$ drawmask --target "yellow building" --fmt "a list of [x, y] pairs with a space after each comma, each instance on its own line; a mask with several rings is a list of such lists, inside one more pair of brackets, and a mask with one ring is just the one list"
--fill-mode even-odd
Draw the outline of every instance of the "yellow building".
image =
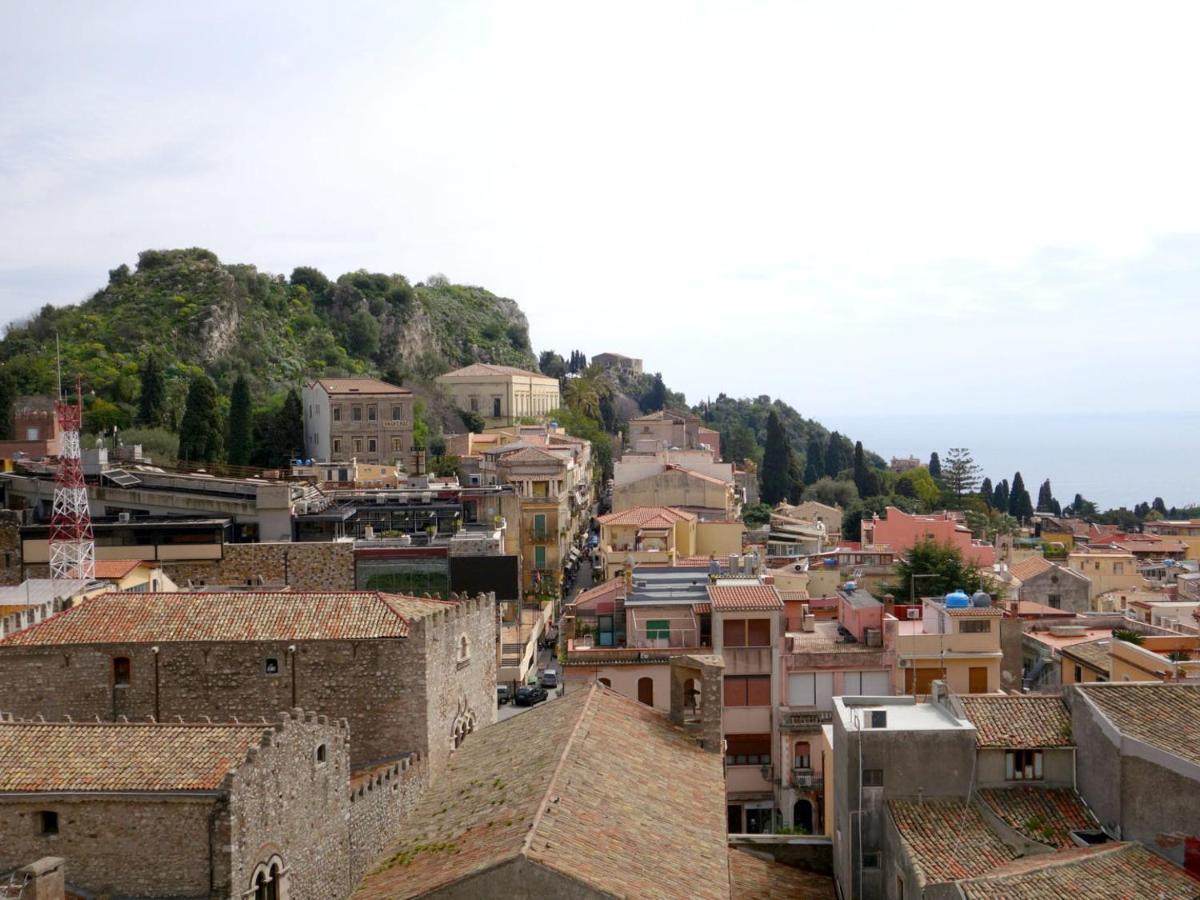
[[1076, 643], [1060, 648], [1061, 680], [1062, 685], [1082, 683], [1104, 682], [1109, 680], [1111, 663], [1110, 646], [1114, 640], [1110, 637]]
[[1174, 537], [1187, 546], [1186, 558], [1192, 560], [1200, 560], [1200, 520], [1193, 519], [1189, 520], [1163, 520], [1155, 522], [1146, 522], [1144, 528], [1147, 534]]
[[1131, 591], [1139, 587], [1145, 587], [1145, 581], [1137, 572], [1136, 560], [1132, 553], [1115, 550], [1097, 550], [1077, 549], [1067, 555], [1068, 567], [1086, 577], [1090, 580], [1089, 600], [1111, 591]]
[[712, 476], [673, 465], [665, 465], [661, 471], [615, 487], [613, 491], [613, 511], [620, 511], [642, 506], [666, 506], [696, 510], [704, 518], [735, 519], [738, 506], [734, 484]]
[[942, 601], [925, 599], [921, 619], [900, 621], [896, 640], [897, 672], [895, 687], [897, 693], [916, 695], [929, 694], [932, 681], [943, 679], [953, 693], [991, 693], [999, 690], [1002, 655], [1000, 625], [1004, 611], [994, 606], [947, 607]]
[[436, 382], [448, 389], [457, 407], [480, 415], [488, 426], [512, 424], [523, 418], [544, 418], [561, 406], [559, 380], [555, 378], [509, 366], [476, 363], [437, 377]]

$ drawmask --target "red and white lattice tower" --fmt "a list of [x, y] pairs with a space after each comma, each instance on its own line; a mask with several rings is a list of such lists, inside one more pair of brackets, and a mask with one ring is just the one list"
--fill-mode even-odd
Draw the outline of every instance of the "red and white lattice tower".
[[76, 403], [68, 403], [61, 399], [55, 404], [61, 440], [61, 449], [55, 487], [49, 542], [50, 572], [52, 579], [93, 579], [95, 575], [95, 547], [86, 486], [82, 471], [80, 436], [82, 413], [82, 396], [80, 380], [76, 379]]

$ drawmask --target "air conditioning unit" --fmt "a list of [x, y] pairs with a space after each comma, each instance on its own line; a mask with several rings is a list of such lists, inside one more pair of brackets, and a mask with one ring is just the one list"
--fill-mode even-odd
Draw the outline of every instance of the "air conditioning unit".
[[906, 610], [906, 618], [909, 620], [914, 620], [922, 618], [922, 612], [921, 608], [911, 607]]
[[898, 666], [901, 668], [907, 668], [911, 665], [911, 661], [908, 659], [901, 658], [903, 659], [898, 660]]

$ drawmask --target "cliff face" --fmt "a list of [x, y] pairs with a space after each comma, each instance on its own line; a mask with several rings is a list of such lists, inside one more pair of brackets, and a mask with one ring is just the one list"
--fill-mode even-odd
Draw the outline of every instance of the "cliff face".
[[439, 275], [413, 286], [402, 276], [358, 271], [330, 280], [314, 269], [299, 268], [289, 277], [259, 272], [254, 266], [222, 263], [213, 252], [193, 249], [142, 252], [135, 270], [123, 265], [110, 272], [108, 284], [81, 304], [57, 308], [47, 306], [25, 323], [11, 326], [0, 344], [0, 363], [19, 393], [49, 392], [54, 386], [54, 336], [59, 333], [65, 373], [81, 373], [87, 390], [111, 405], [131, 411], [139, 392], [139, 364], [153, 351], [171, 381], [180, 384], [198, 370], [208, 372], [225, 394], [238, 372], [247, 373], [261, 398], [319, 375], [382, 374], [420, 382], [455, 367], [479, 361], [537, 368], [528, 339], [528, 322], [516, 303], [477, 287], [451, 284]]

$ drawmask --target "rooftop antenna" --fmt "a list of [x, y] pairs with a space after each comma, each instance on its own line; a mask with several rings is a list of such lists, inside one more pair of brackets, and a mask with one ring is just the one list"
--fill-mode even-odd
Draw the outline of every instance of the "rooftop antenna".
[[60, 395], [56, 408], [61, 444], [56, 475], [51, 526], [49, 538], [50, 573], [53, 580], [82, 579], [90, 581], [95, 578], [95, 548], [86, 485], [82, 471], [80, 437], [82, 414], [82, 395], [81, 380], [77, 375], [75, 402], [68, 404]]

